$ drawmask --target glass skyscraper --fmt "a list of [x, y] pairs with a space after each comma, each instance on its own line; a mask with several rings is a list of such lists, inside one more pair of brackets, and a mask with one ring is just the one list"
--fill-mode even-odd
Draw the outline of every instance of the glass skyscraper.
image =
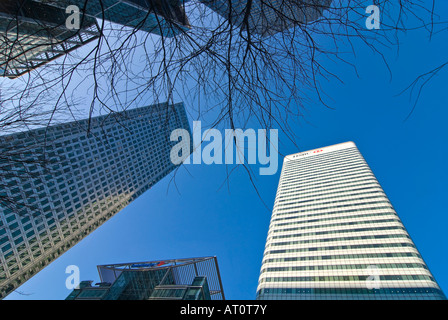
[[103, 265], [97, 267], [101, 281], [92, 287], [92, 281], [82, 281], [77, 289], [72, 291], [66, 300], [224, 300], [224, 293], [216, 257], [200, 257], [202, 258], [172, 259], [160, 261]]
[[0, 76], [15, 78], [24, 74], [72, 51], [96, 39], [101, 35], [96, 19], [89, 17], [84, 17], [80, 26], [79, 30], [70, 30], [66, 28], [66, 20], [68, 16], [64, 9], [55, 7], [29, 0], [1, 0], [0, 5]]
[[34, 0], [32, 1], [40, 2], [64, 9], [71, 5], [77, 6], [84, 15], [90, 17], [109, 21], [124, 26], [130, 27], [147, 32], [171, 37], [189, 29], [190, 27], [183, 5], [185, 1], [181, 0], [86, 0]]
[[259, 34], [263, 36], [269, 36], [291, 28], [298, 23], [307, 23], [318, 19], [329, 6], [333, 0], [307, 0], [297, 1], [293, 0], [289, 1], [279, 0], [256, 0], [251, 2], [249, 15], [247, 17], [247, 21], [245, 24], [246, 12], [249, 8], [248, 1], [232, 0], [200, 0], [200, 1], [236, 26], [252, 33]]
[[183, 103], [171, 105], [163, 103], [79, 121], [7, 135], [0, 137], [0, 298], [5, 296], [85, 237], [168, 174], [178, 167], [171, 162], [170, 155], [171, 147], [176, 142], [170, 142], [170, 134], [175, 129], [182, 128], [191, 132]]
[[[167, 37], [172, 37], [190, 28], [189, 22], [184, 9], [182, 0], [87, 0], [1, 0], [0, 5], [0, 36], [2, 37], [0, 45], [0, 76], [15, 78], [24, 74], [66, 54], [100, 37], [102, 32], [96, 19], [109, 21], [119, 25]], [[70, 6], [77, 6], [80, 11], [80, 24], [79, 29], [68, 29], [66, 23], [73, 12], [67, 13], [66, 9]]]
[[257, 299], [263, 300], [312, 299], [320, 300], [327, 299], [446, 299], [383, 190], [353, 141], [286, 156], [283, 165], [268, 233], [257, 290]]

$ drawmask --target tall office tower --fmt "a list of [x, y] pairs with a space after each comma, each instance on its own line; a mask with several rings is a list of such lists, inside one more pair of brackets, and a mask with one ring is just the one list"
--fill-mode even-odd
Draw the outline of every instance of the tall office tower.
[[190, 131], [183, 103], [169, 105], [165, 103], [130, 110], [105, 116], [38, 129], [0, 137], [0, 298], [5, 296], [85, 237], [168, 174], [178, 167], [171, 162], [170, 155], [171, 148], [170, 135], [173, 129], [183, 128]]
[[364, 159], [353, 142], [344, 143], [286, 156], [283, 165], [270, 224], [257, 290], [257, 299], [394, 299], [444, 299], [446, 298], [431, 274], [384, 192]]
[[82, 21], [78, 30], [70, 30], [66, 28], [66, 20], [68, 16], [65, 10], [29, 0], [1, 0], [0, 5], [0, 76], [14, 78], [24, 74], [72, 51], [98, 38], [100, 34], [99, 28], [94, 18], [85, 17]]
[[92, 281], [82, 281], [77, 289], [72, 291], [66, 300], [225, 300], [224, 293], [216, 257], [201, 257], [203, 258], [175, 259], [160, 261], [107, 265], [97, 266], [101, 281], [92, 287]]
[[120, 25], [134, 28], [156, 34], [171, 37], [190, 29], [190, 25], [183, 5], [186, 1], [182, 0], [109, 0], [105, 1], [95, 0], [32, 0], [55, 6], [64, 9], [71, 5], [76, 5], [85, 16], [106, 20]]
[[[236, 26], [250, 32], [264, 36], [269, 36], [291, 28], [297, 24], [305, 24], [316, 20], [322, 15], [324, 10], [330, 6], [332, 0], [256, 0], [251, 2], [247, 1], [225, 0], [200, 0], [200, 1]], [[245, 22], [247, 11], [249, 13]]]

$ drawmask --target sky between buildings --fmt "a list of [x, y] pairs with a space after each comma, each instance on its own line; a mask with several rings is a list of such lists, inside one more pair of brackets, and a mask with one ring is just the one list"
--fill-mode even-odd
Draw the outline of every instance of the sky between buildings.
[[[400, 94], [415, 78], [447, 61], [446, 53], [448, 49], [447, 34], [445, 29], [443, 34], [437, 34], [430, 42], [427, 31], [417, 31], [402, 35], [399, 53], [393, 48], [385, 54], [393, 73], [392, 79], [380, 57], [363, 46], [358, 50], [356, 60], [359, 77], [345, 65], [330, 63], [333, 72], [337, 73], [345, 83], [321, 82], [334, 111], [316, 103], [306, 104], [305, 120], [297, 123], [292, 130], [298, 135], [297, 147], [288, 142], [284, 134], [280, 133], [280, 153], [285, 155], [348, 141], [354, 141], [370, 166], [392, 203], [425, 261], [444, 292], [448, 294], [448, 277], [446, 273], [448, 240], [446, 233], [448, 222], [446, 202], [448, 193], [447, 142], [448, 99], [447, 95], [448, 67], [426, 85], [417, 106], [408, 120], [414, 101], [408, 93]], [[209, 256], [217, 256], [226, 299], [254, 299], [272, 209], [282, 164], [281, 155], [277, 174], [270, 176], [256, 176], [256, 183], [262, 202], [242, 167], [234, 171], [227, 184], [225, 165], [186, 165], [176, 173], [175, 182], [168, 176], [23, 285], [5, 299], [64, 299], [71, 292], [65, 286], [67, 265], [79, 266], [81, 280], [99, 281], [96, 265], [105, 264]], [[448, 4], [439, 2], [436, 11], [440, 14], [448, 12]], [[254, 165], [254, 172], [258, 173], [258, 167]]]

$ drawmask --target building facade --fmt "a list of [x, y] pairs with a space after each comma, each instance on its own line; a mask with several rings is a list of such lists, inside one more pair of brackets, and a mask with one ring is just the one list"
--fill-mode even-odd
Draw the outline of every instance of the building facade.
[[383, 190], [363, 157], [353, 142], [339, 144], [286, 156], [283, 165], [268, 233], [257, 290], [257, 299], [293, 299], [356, 299], [446, 299]]
[[123, 26], [130, 27], [150, 33], [172, 37], [190, 28], [189, 22], [185, 12], [183, 0], [102, 0], [102, 2], [98, 0], [32, 0], [60, 8], [64, 9], [71, 5], [75, 5], [79, 8], [81, 13], [88, 17], [109, 21]]
[[252, 33], [264, 36], [269, 36], [291, 28], [298, 24], [305, 24], [314, 21], [319, 18], [330, 5], [332, 0], [304, 0], [300, 1], [294, 0], [257, 0], [250, 2], [246, 1], [226, 0], [199, 0], [204, 4], [239, 28], [243, 29]]
[[108, 265], [97, 266], [101, 281], [94, 286], [91, 281], [82, 281], [79, 286], [70, 293], [66, 300], [221, 300], [225, 300], [218, 264], [216, 257], [204, 257], [200, 258], [180, 259]]
[[[167, 37], [172, 37], [182, 32], [189, 30], [190, 26], [181, 0], [101, 0], [1, 0], [0, 5], [0, 76], [14, 78], [25, 74], [82, 46], [99, 38], [101, 34], [106, 34], [100, 29], [97, 19], [109, 21], [119, 25]], [[70, 6], [76, 6], [79, 10], [79, 28], [73, 29], [67, 28], [67, 21], [73, 22], [71, 16], [74, 11], [66, 10]]]
[[190, 131], [188, 121], [183, 103], [171, 105], [164, 103], [85, 120], [58, 125], [0, 137], [0, 261], [0, 297], [4, 297], [86, 236], [176, 168], [170, 159], [170, 150], [174, 142], [170, 142], [170, 134], [175, 129], [182, 128]]
[[67, 13], [63, 9], [30, 0], [1, 0], [0, 5], [0, 76], [14, 78], [20, 76], [91, 42], [100, 37], [100, 30], [95, 18], [84, 17], [78, 30], [69, 30], [66, 26]]

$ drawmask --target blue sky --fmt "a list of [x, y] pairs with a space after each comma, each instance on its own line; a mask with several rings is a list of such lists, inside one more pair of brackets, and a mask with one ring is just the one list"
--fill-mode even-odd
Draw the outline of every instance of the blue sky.
[[[280, 133], [280, 153], [289, 154], [348, 141], [355, 142], [381, 184], [431, 271], [444, 292], [448, 294], [448, 277], [446, 273], [448, 240], [446, 233], [448, 222], [446, 201], [448, 193], [447, 143], [448, 139], [447, 121], [448, 117], [448, 66], [425, 87], [416, 108], [408, 120], [405, 120], [414, 105], [409, 93], [400, 94], [416, 77], [447, 61], [448, 42], [446, 30], [429, 41], [426, 31], [414, 31], [402, 36], [399, 53], [393, 48], [385, 53], [393, 73], [392, 79], [381, 59], [365, 47], [358, 47], [355, 62], [358, 68], [359, 78], [345, 65], [327, 63], [345, 82], [322, 82], [323, 89], [331, 99], [332, 110], [316, 103], [306, 104], [305, 121], [297, 122], [293, 128], [298, 138], [296, 142], [300, 149], [293, 145]], [[170, 180], [171, 176], [167, 177], [19, 288], [20, 293], [10, 294], [7, 299], [64, 299], [70, 292], [65, 286], [67, 265], [76, 265], [80, 268], [81, 280], [99, 280], [96, 265], [103, 264], [208, 256], [217, 256], [225, 293], [227, 299], [254, 299], [268, 227], [282, 163], [280, 157], [278, 174], [270, 176], [257, 176], [255, 182], [268, 209], [261, 202], [242, 168], [233, 173], [227, 185], [225, 165], [190, 165], [180, 169], [176, 176], [177, 189]], [[448, 13], [448, 3], [442, 3], [437, 10]]]

